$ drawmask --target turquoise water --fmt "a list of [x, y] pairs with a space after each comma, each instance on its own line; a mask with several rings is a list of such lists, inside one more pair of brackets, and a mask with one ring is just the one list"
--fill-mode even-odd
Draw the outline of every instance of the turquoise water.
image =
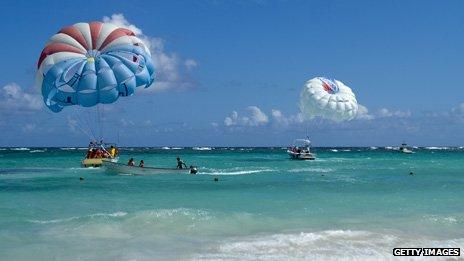
[[227, 259], [254, 260], [353, 259], [358, 260], [391, 259], [393, 247], [464, 247], [464, 150], [456, 148], [421, 148], [411, 155], [401, 154], [394, 150], [379, 148], [358, 148], [316, 149], [319, 158], [315, 161], [289, 161], [283, 148], [216, 148], [210, 151], [201, 151], [189, 149], [171, 150], [145, 148], [125, 149], [121, 151], [121, 163], [133, 156], [136, 160], [144, 159], [147, 166], [174, 167], [177, 154], [189, 164], [198, 165], [200, 173], [196, 175], [169, 175], [133, 176], [108, 173], [101, 169], [84, 169], [80, 167], [80, 161], [85, 151], [77, 149], [23, 148], [24, 149], [0, 149], [0, 260], [170, 260]]

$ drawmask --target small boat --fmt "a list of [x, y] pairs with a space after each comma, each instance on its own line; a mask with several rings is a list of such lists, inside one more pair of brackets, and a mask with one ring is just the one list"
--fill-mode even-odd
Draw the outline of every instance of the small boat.
[[148, 167], [130, 166], [126, 164], [118, 163], [110, 161], [105, 159], [103, 161], [103, 165], [108, 172], [115, 173], [125, 174], [138, 175], [142, 175], [165, 174], [197, 174], [197, 167], [191, 166], [188, 168], [178, 169], [180, 168], [164, 168]]
[[310, 140], [308, 139], [296, 139], [291, 146], [287, 149], [287, 153], [292, 158], [290, 159], [301, 160], [314, 160], [316, 159], [315, 154], [311, 153], [310, 148]]
[[98, 143], [90, 142], [85, 158], [81, 162], [82, 167], [86, 168], [91, 167], [101, 167], [104, 160], [107, 161], [114, 162], [114, 163], [118, 162], [118, 155], [119, 153], [116, 145], [108, 143], [101, 143], [103, 142]]
[[400, 152], [407, 154], [412, 154], [413, 152], [412, 150], [408, 148], [406, 143], [402, 143], [399, 149]]

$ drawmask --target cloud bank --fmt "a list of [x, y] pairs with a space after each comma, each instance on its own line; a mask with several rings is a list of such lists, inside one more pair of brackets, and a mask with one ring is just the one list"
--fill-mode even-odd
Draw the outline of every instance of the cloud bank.
[[44, 107], [42, 98], [39, 94], [35, 93], [26, 92], [22, 87], [17, 84], [13, 82], [6, 85], [1, 88], [0, 95], [0, 113], [5, 114], [15, 114], [30, 113], [41, 110]]
[[229, 116], [224, 119], [224, 125], [228, 127], [237, 126], [250, 126], [254, 127], [266, 125], [269, 121], [268, 117], [261, 109], [256, 106], [250, 106], [246, 108], [246, 112], [245, 116], [239, 116], [238, 112], [236, 111], [232, 111], [232, 112]]
[[[308, 125], [315, 126], [319, 128], [325, 128], [329, 127], [334, 128], [341, 126], [345, 128], [352, 126], [366, 125], [370, 123], [390, 122], [402, 119], [407, 119], [412, 117], [411, 111], [394, 110], [383, 108], [377, 110], [371, 113], [366, 106], [360, 105], [359, 106], [357, 117], [354, 120], [338, 123], [322, 119], [314, 119], [309, 121], [305, 121], [301, 113], [290, 115], [286, 115], [280, 110], [276, 108], [270, 110], [269, 115], [257, 106], [253, 105], [246, 108], [244, 113], [240, 114], [235, 110], [232, 111], [229, 116], [225, 117], [223, 127], [230, 129], [238, 129], [242, 130], [257, 127], [269, 127], [275, 130], [282, 130], [282, 131], [293, 128], [304, 128]], [[461, 107], [457, 107], [452, 111], [464, 113], [464, 105]], [[216, 128], [220, 126], [214, 122], [212, 126]]]
[[103, 22], [107, 22], [112, 23], [118, 26], [132, 30], [147, 46], [150, 50], [155, 67], [155, 81], [152, 87], [144, 90], [151, 91], [185, 90], [196, 87], [196, 83], [191, 77], [190, 72], [198, 66], [198, 62], [193, 59], [182, 59], [177, 53], [168, 53], [165, 49], [165, 41], [158, 37], [146, 36], [140, 28], [130, 23], [121, 13], [118, 13], [103, 17]]

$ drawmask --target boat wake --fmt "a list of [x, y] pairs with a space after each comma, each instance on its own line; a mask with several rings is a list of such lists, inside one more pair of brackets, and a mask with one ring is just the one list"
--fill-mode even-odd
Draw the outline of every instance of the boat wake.
[[291, 169], [286, 172], [295, 173], [313, 172], [320, 173], [324, 173], [333, 172], [334, 170], [330, 168], [298, 168], [296, 169]]
[[270, 168], [252, 169], [248, 169], [250, 170], [237, 168], [229, 169], [207, 169], [209, 168], [202, 170], [197, 174], [210, 175], [238, 175], [253, 174], [271, 172], [275, 172], [278, 171]]

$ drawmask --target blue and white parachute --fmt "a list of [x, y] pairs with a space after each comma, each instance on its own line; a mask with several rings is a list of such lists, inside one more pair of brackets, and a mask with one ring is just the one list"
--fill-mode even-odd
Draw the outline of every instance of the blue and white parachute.
[[322, 77], [316, 77], [306, 82], [302, 89], [300, 96], [299, 108], [304, 118], [308, 120], [313, 119], [317, 117], [338, 122], [352, 119], [356, 117], [358, 109], [357, 99], [351, 89], [340, 81], [333, 79], [333, 80]]
[[137, 87], [149, 87], [154, 80], [154, 67], [150, 52], [146, 46], [131, 30], [108, 23], [96, 22], [80, 23], [64, 28], [50, 38], [43, 50], [38, 61], [37, 84], [41, 89], [43, 98], [46, 105], [52, 112], [60, 112], [64, 107], [75, 105], [86, 107], [91, 107], [96, 105], [113, 103], [120, 97], [132, 95]]

